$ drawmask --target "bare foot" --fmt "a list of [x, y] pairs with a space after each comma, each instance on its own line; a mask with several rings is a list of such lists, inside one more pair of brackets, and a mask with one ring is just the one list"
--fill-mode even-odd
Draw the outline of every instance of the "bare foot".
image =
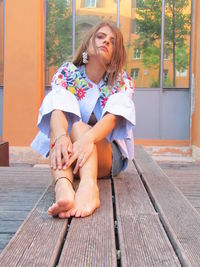
[[56, 184], [55, 189], [56, 201], [48, 210], [48, 214], [54, 216], [58, 215], [61, 219], [62, 217], [63, 219], [62, 212], [65, 212], [69, 210], [73, 207], [74, 201], [75, 192], [74, 191], [71, 184], [68, 180], [64, 179], [60, 179]]
[[91, 215], [95, 210], [96, 209], [100, 207], [99, 190], [97, 184], [92, 181], [88, 180], [89, 181], [85, 180], [82, 179], [80, 183], [77, 191], [75, 197], [74, 205], [72, 209], [67, 212], [63, 213], [63, 215], [67, 218], [72, 217], [70, 216], [81, 217], [85, 217]]

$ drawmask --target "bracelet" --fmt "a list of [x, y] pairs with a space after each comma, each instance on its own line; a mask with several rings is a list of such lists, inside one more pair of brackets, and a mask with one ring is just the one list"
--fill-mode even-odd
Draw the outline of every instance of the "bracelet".
[[56, 186], [56, 183], [61, 179], [67, 179], [71, 184], [73, 188], [73, 186], [72, 181], [68, 178], [65, 176], [60, 176], [62, 177], [57, 177], [55, 181], [54, 186]]
[[51, 145], [50, 148], [53, 149], [58, 139], [59, 139], [63, 136], [66, 136], [66, 134], [61, 134], [63, 135], [58, 136], [55, 140]]

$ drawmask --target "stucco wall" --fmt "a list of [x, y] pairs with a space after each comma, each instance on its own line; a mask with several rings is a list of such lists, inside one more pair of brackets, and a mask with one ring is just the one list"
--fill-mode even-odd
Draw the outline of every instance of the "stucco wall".
[[3, 140], [9, 140], [9, 145], [22, 146], [28, 146], [36, 133], [36, 124], [39, 107], [44, 94], [44, 0], [13, 0], [11, 1], [5, 1], [5, 35], [4, 66], [4, 92], [3, 99], [4, 103], [3, 108]]
[[194, 90], [195, 88], [194, 95], [194, 112], [192, 115], [191, 139], [191, 143], [194, 148], [195, 153], [195, 157], [200, 159], [200, 49], [199, 51], [200, 43], [200, 30], [199, 32], [200, 26], [200, 1], [196, 0], [194, 2], [194, 21], [193, 42], [193, 53], [192, 58], [193, 62], [192, 65], [192, 69], [194, 80]]

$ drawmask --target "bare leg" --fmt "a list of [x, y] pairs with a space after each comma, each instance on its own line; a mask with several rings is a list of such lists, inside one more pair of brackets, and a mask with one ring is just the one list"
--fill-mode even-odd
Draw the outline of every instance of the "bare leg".
[[[107, 162], [105, 157], [104, 160], [106, 163], [102, 166], [98, 161], [98, 156], [101, 157], [99, 154], [104, 150], [101, 149], [102, 145], [98, 145], [98, 152], [96, 146], [95, 147], [92, 153], [87, 161], [81, 169], [79, 173], [80, 177], [80, 183], [77, 191], [75, 197], [74, 205], [72, 209], [67, 212], [63, 212], [61, 215], [68, 218], [72, 216], [79, 217], [85, 217], [90, 215], [100, 206], [99, 191], [97, 184], [97, 174], [99, 168], [101, 176], [109, 175], [111, 170], [112, 162], [112, 151], [111, 146], [105, 139], [104, 143], [104, 147], [106, 147], [106, 153], [110, 156]], [[83, 133], [89, 130], [90, 126], [87, 125], [81, 122], [75, 124], [72, 130], [71, 137], [73, 142], [79, 138]], [[104, 151], [105, 153], [105, 148]]]
[[[61, 218], [65, 218], [62, 216], [62, 212], [70, 210], [73, 207], [74, 201], [75, 192], [74, 191], [71, 183], [66, 179], [61, 179], [57, 181], [55, 188], [55, 195], [56, 201], [48, 210], [48, 214], [53, 216], [57, 215]], [[57, 177], [67, 177], [72, 183], [73, 181], [73, 175], [71, 167], [66, 170], [52, 170], [52, 174], [54, 181], [55, 181]]]

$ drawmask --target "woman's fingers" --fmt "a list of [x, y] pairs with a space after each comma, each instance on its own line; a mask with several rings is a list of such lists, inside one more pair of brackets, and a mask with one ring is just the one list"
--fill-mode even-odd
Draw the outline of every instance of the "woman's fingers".
[[53, 169], [56, 169], [56, 163], [55, 150], [52, 154], [51, 161], [51, 165]]
[[77, 161], [74, 169], [73, 172], [75, 175], [77, 173], [80, 167], [80, 165], [84, 158], [84, 156], [80, 155], [77, 159]]
[[51, 168], [55, 169], [54, 170], [58, 169], [61, 170], [62, 168], [65, 169], [68, 167], [69, 163], [69, 157], [71, 156], [72, 152], [72, 144], [70, 139], [65, 136], [64, 136], [58, 140], [53, 148], [51, 152], [51, 158], [50, 160], [51, 164]]
[[68, 154], [71, 155], [73, 150], [73, 147], [71, 142], [69, 142], [68, 147]]
[[68, 166], [69, 160], [69, 156], [66, 148], [63, 148], [62, 152], [63, 158], [62, 159], [62, 163], [63, 169], [67, 169], [65, 168]]
[[60, 147], [56, 147], [56, 160], [57, 166], [59, 170], [62, 169], [61, 153], [61, 151]]

